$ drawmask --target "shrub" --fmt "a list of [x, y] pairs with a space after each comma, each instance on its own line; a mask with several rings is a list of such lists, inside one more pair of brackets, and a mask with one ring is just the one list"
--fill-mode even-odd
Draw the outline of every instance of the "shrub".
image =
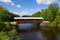
[[5, 32], [1, 31], [0, 34], [0, 40], [10, 40], [10, 38]]

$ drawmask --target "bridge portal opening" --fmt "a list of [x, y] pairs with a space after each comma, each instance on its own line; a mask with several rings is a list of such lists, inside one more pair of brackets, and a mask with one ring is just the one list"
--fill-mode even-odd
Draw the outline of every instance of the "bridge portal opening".
[[20, 23], [19, 25], [18, 23], [18, 28], [22, 30], [22, 29], [26, 29], [33, 28], [35, 27], [34, 23]]

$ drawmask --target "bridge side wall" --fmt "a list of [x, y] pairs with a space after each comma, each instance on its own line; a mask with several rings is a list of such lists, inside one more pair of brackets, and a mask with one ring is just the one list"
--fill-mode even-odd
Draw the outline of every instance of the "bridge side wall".
[[17, 24], [24, 23], [42, 23], [44, 21], [41, 19], [20, 19], [18, 20], [19, 19], [16, 20]]

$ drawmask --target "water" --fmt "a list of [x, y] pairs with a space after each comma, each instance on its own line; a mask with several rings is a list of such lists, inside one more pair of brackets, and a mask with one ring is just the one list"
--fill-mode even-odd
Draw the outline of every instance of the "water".
[[41, 31], [33, 31], [35, 32], [25, 33], [21, 33], [19, 34], [22, 39], [23, 40], [46, 40], [48, 39], [44, 38]]
[[25, 29], [34, 27], [34, 24], [32, 23], [24, 23], [22, 24], [18, 24], [19, 29]]
[[[19, 33], [19, 35], [22, 39], [23, 40], [46, 40], [48, 39], [44, 38], [41, 31], [32, 31], [34, 32], [30, 32], [26, 33], [27, 32], [23, 33]], [[18, 24], [20, 30], [21, 29], [25, 29], [34, 27], [34, 24], [30, 23], [26, 23], [22, 24]]]
[[57, 40], [60, 40], [60, 35], [58, 35], [57, 38]]

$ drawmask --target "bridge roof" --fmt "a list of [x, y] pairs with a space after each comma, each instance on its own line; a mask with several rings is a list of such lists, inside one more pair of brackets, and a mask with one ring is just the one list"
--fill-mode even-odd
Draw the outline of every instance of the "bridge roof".
[[14, 19], [17, 19], [15, 20], [20, 19], [43, 19], [43, 17], [14, 17]]

